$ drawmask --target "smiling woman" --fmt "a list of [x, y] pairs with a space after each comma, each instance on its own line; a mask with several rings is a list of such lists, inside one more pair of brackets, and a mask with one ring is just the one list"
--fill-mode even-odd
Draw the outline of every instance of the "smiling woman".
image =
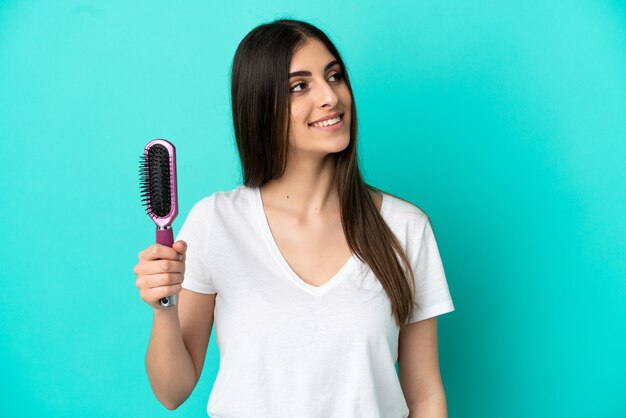
[[[189, 396], [200, 376], [214, 318], [221, 365], [206, 409], [211, 417], [279, 417], [406, 418], [415, 405], [445, 417], [446, 407], [436, 353], [436, 316], [454, 310], [431, 222], [427, 215], [414, 204], [365, 183], [358, 168], [356, 107], [347, 69], [336, 47], [322, 31], [306, 22], [282, 19], [256, 27], [240, 42], [233, 60], [231, 94], [234, 127], [244, 181], [236, 189], [214, 192], [193, 205], [173, 246], [184, 260], [161, 265], [161, 258], [177, 259], [163, 248], [143, 250], [136, 271], [147, 302], [176, 284], [181, 286], [178, 306], [170, 310], [155, 309], [153, 331], [146, 362], [154, 393], [165, 406], [174, 409]], [[159, 275], [166, 267], [177, 273], [165, 277]], [[399, 359], [402, 384], [394, 366]], [[434, 405], [426, 409], [426, 399]]]

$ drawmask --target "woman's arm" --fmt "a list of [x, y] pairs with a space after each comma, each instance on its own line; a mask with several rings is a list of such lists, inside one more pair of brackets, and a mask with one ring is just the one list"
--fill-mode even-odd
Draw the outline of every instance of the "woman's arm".
[[409, 406], [410, 413], [407, 418], [420, 418], [424, 417], [429, 418], [448, 418], [447, 408], [445, 394], [443, 390], [439, 395], [435, 395], [419, 403]]
[[163, 310], [155, 309], [151, 336], [146, 356], [146, 367], [151, 387], [158, 400], [167, 408], [171, 410], [175, 409], [187, 399], [195, 387], [201, 374], [212, 327], [215, 301], [215, 294], [202, 294], [182, 289], [178, 297], [178, 303], [174, 308]]
[[409, 418], [448, 418], [447, 407], [444, 388], [442, 383], [439, 366], [437, 332], [437, 316], [413, 323], [402, 327], [400, 332], [398, 360], [399, 364], [399, 378], [405, 398], [410, 410]]

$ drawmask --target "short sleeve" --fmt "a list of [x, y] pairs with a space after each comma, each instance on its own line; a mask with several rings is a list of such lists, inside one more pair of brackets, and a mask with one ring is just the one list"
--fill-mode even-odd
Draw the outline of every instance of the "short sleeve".
[[450, 312], [455, 310], [447, 282], [442, 262], [430, 218], [427, 217], [417, 244], [413, 249], [413, 253], [409, 254], [415, 278], [416, 304], [413, 314], [404, 324], [408, 324]]
[[208, 218], [206, 208], [207, 199], [205, 198], [194, 205], [191, 209], [180, 230], [175, 240], [184, 240], [187, 244], [185, 271], [183, 281], [181, 286], [185, 289], [204, 294], [213, 294], [217, 293], [214, 287], [212, 278], [207, 265], [207, 256], [206, 249], [207, 245]]

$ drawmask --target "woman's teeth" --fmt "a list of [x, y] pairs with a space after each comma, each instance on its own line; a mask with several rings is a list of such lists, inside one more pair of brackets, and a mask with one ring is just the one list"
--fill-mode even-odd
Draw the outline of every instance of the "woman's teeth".
[[341, 120], [341, 116], [338, 116], [338, 117], [328, 120], [316, 123], [311, 126], [313, 126], [324, 127], [336, 124], [337, 123]]

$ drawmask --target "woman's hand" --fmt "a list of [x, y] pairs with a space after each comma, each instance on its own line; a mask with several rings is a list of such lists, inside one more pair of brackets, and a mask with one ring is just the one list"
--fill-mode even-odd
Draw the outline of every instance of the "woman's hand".
[[168, 309], [160, 306], [159, 301], [160, 299], [180, 292], [185, 268], [185, 255], [187, 246], [184, 241], [180, 240], [175, 242], [171, 248], [160, 244], [154, 244], [141, 251], [138, 256], [139, 261], [134, 267], [133, 272], [137, 277], [136, 286], [139, 290], [141, 299], [150, 305], [153, 309]]

